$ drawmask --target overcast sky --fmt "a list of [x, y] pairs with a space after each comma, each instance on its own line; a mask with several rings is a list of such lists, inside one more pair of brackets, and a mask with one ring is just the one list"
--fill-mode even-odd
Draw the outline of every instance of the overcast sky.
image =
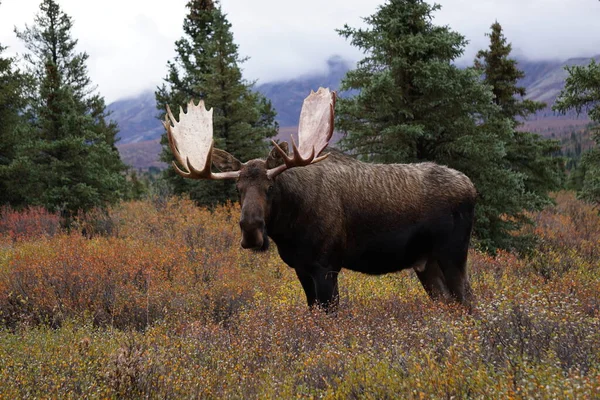
[[[222, 0], [221, 4], [230, 21], [241, 56], [249, 56], [250, 60], [242, 65], [245, 79], [258, 79], [260, 83], [291, 78], [300, 74], [317, 72], [325, 69], [326, 61], [330, 56], [336, 54], [353, 61], [360, 59], [361, 54], [334, 31], [346, 24], [355, 27], [363, 26], [362, 18], [374, 13], [384, 0]], [[73, 37], [79, 40], [79, 50], [89, 53], [88, 67], [91, 78], [108, 103], [156, 87], [165, 75], [167, 60], [174, 58], [174, 42], [182, 36], [182, 25], [186, 12], [186, 0], [108, 0], [91, 2], [86, 0], [58, 0], [61, 9], [74, 19]], [[514, 54], [532, 59], [562, 59], [600, 54], [600, 0], [437, 0], [443, 8], [435, 14], [435, 23], [447, 25], [466, 36], [470, 43], [464, 59], [471, 62], [477, 50], [487, 46], [489, 40], [484, 35], [496, 18], [501, 23], [507, 37], [513, 44]], [[7, 54], [23, 53], [24, 47], [14, 35], [13, 28], [22, 29], [32, 21], [39, 8], [40, 0], [0, 0], [0, 44], [9, 47]]]

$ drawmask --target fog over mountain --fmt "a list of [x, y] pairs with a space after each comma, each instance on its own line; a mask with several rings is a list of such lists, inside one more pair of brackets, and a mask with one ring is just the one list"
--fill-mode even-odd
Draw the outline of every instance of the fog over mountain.
[[[113, 102], [107, 107], [112, 113], [111, 118], [119, 124], [120, 132], [120, 141], [118, 145], [125, 162], [138, 168], [147, 168], [151, 166], [165, 166], [157, 162], [160, 149], [159, 139], [164, 131], [160, 121], [156, 118], [158, 114], [153, 91], [147, 91], [138, 96]], [[557, 134], [574, 126], [582, 126], [589, 123], [585, 115], [579, 116], [572, 113], [565, 116], [554, 113], [550, 108], [563, 87], [567, 74], [565, 65], [584, 65], [589, 63], [590, 58], [574, 58], [563, 61], [541, 61], [519, 60], [519, 68], [525, 72], [525, 76], [520, 83], [527, 88], [527, 98], [548, 103], [547, 107], [530, 118], [526, 125], [527, 128], [545, 135]], [[337, 90], [346, 72], [354, 67], [354, 63], [339, 56], [331, 56], [327, 62], [327, 72], [303, 75], [291, 79], [257, 85], [255, 89], [271, 99], [277, 112], [277, 120], [280, 125], [280, 135], [283, 140], [288, 140], [291, 133], [295, 133], [302, 103], [310, 91], [322, 86]], [[600, 55], [594, 58], [600, 61]]]

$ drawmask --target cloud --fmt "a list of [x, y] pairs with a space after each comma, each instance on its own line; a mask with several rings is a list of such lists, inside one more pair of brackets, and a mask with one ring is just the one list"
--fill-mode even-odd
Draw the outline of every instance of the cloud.
[[[300, 74], [326, 70], [326, 61], [333, 53], [354, 61], [362, 57], [362, 53], [334, 31], [346, 24], [353, 27], [364, 26], [363, 18], [375, 13], [383, 1], [377, 0], [312, 0], [294, 1], [268, 0], [222, 0], [221, 4], [230, 22], [241, 57], [251, 57], [242, 67], [246, 79], [264, 82], [289, 79]], [[174, 42], [182, 36], [182, 26], [186, 11], [187, 0], [109, 0], [93, 3], [79, 0], [59, 0], [60, 7], [74, 20], [73, 37], [79, 40], [79, 50], [89, 53], [88, 65], [91, 78], [108, 102], [154, 88], [161, 83], [166, 73], [167, 61], [174, 57]], [[437, 0], [443, 8], [435, 14], [435, 23], [449, 26], [467, 37], [470, 42], [463, 58], [463, 62], [471, 62], [477, 50], [487, 46], [488, 39], [485, 34], [496, 19], [500, 22], [516, 54], [533, 59], [563, 59], [600, 53], [600, 1], [593, 0]], [[22, 53], [25, 47], [14, 37], [13, 26], [23, 29], [26, 23], [31, 25], [39, 4], [39, 0], [2, 0], [0, 7], [0, 44], [10, 46], [8, 54]]]
[[600, 24], [597, 20], [600, 16], [600, 2], [595, 0], [446, 0], [440, 2], [443, 7], [436, 17], [436, 23], [448, 25], [471, 40], [465, 56], [472, 60], [477, 50], [488, 46], [490, 39], [484, 36], [490, 29], [491, 24], [497, 20], [502, 26], [508, 41], [512, 43], [514, 53], [530, 59], [565, 59], [574, 57], [591, 56], [600, 53]]
[[[186, 0], [172, 0], [168, 2], [153, 0], [106, 0], [100, 3], [72, 0], [60, 0], [59, 4], [62, 10], [73, 19], [72, 37], [78, 40], [78, 51], [84, 51], [89, 55], [88, 66], [90, 76], [108, 102], [125, 97], [132, 96], [142, 91], [155, 88], [162, 80], [166, 74], [166, 63], [175, 56], [174, 43], [182, 34], [182, 25], [185, 14]], [[6, 54], [11, 55], [24, 52], [25, 48], [13, 33], [13, 26], [22, 31], [26, 24], [32, 26], [34, 15], [39, 11], [39, 2], [35, 0], [3, 0], [0, 6], [0, 44], [9, 47]]]

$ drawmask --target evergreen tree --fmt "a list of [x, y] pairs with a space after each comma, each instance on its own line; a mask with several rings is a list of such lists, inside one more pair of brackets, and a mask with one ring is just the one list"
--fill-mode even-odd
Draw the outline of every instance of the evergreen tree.
[[[242, 160], [246, 160], [267, 155], [267, 143], [265, 139], [274, 136], [277, 132], [275, 113], [270, 101], [263, 96], [251, 91], [253, 84], [243, 80], [239, 65], [246, 60], [238, 56], [238, 47], [234, 42], [231, 27], [219, 5], [209, 0], [191, 0], [187, 5], [189, 12], [184, 22], [184, 30], [185, 36], [175, 43], [177, 55], [175, 61], [167, 63], [169, 71], [164, 84], [156, 91], [157, 105], [163, 119], [167, 103], [173, 111], [188, 103], [190, 99], [198, 100], [204, 99], [206, 106], [214, 108], [213, 117], [215, 147], [225, 150]], [[189, 193], [192, 199], [201, 204], [210, 205], [236, 197], [233, 182], [227, 181], [209, 182], [184, 179], [175, 174], [170, 167], [166, 173], [166, 177], [173, 187], [175, 194]], [[169, 163], [174, 159], [167, 144], [166, 135], [162, 136], [163, 149], [161, 159]]]
[[128, 175], [128, 182], [129, 180], [128, 190], [126, 194], [125, 199], [130, 200], [142, 200], [148, 195], [150, 182], [144, 175], [140, 176], [138, 174], [134, 169]]
[[16, 62], [14, 58], [1, 56], [5, 49], [0, 43], [0, 205], [8, 204], [15, 207], [25, 203], [13, 189], [18, 183], [19, 177], [10, 172], [10, 166], [18, 157], [17, 148], [28, 130], [27, 122], [23, 115], [25, 111], [27, 91], [30, 85], [30, 77], [16, 68]]
[[339, 99], [336, 110], [337, 120], [336, 126], [346, 134], [341, 145], [363, 160], [381, 162], [408, 162], [433, 161], [447, 165], [463, 172], [471, 178], [480, 194], [476, 214], [475, 234], [481, 246], [491, 251], [497, 248], [510, 248], [518, 245], [518, 239], [510, 233], [519, 227], [523, 220], [523, 209], [528, 200], [524, 187], [524, 175], [508, 167], [506, 162], [507, 144], [512, 140], [514, 131], [511, 119], [504, 116], [501, 107], [494, 103], [491, 88], [482, 81], [479, 71], [472, 69], [460, 69], [453, 63], [463, 52], [466, 42], [464, 37], [445, 26], [437, 26], [432, 23], [432, 14], [439, 6], [431, 6], [422, 0], [389, 0], [373, 15], [365, 19], [369, 29], [356, 29], [346, 26], [338, 32], [368, 55], [359, 62], [356, 69], [348, 72], [340, 87], [345, 91], [358, 91], [355, 96]]
[[[206, 48], [212, 35], [213, 12], [215, 8], [213, 0], [190, 0], [186, 6], [189, 10], [183, 24], [184, 36], [175, 42], [176, 60], [167, 62], [168, 73], [164, 80], [166, 83], [159, 87], [155, 93], [161, 118], [165, 116], [165, 108], [168, 104], [173, 110], [188, 103], [190, 99], [201, 99], [205, 97], [203, 90], [205, 85], [202, 79], [204, 74], [208, 69], [208, 62], [209, 56]], [[169, 157], [169, 161], [173, 158]]]
[[72, 20], [60, 8], [54, 0], [43, 0], [33, 26], [16, 32], [29, 51], [24, 57], [35, 80], [35, 89], [28, 103], [28, 114], [32, 127], [28, 141], [19, 145], [21, 157], [10, 165], [12, 172], [21, 177], [20, 184], [13, 187], [30, 204], [42, 205], [51, 210], [60, 210], [68, 217], [80, 211], [116, 202], [122, 197], [126, 185], [124, 173], [126, 169], [115, 146], [117, 127], [115, 123], [107, 121], [104, 99], [96, 93], [87, 72], [86, 62], [89, 55], [76, 52], [77, 41], [71, 37]]
[[[557, 111], [564, 113], [571, 109], [575, 109], [578, 114], [586, 109], [593, 122], [600, 123], [600, 65], [593, 58], [588, 66], [566, 66], [569, 75], [563, 88], [553, 108]], [[600, 204], [600, 128], [597, 126], [592, 129], [592, 134], [596, 144], [594, 148], [584, 154], [581, 161], [582, 187], [579, 196], [588, 201]]]
[[518, 80], [525, 77], [524, 72], [518, 69], [516, 60], [509, 57], [512, 50], [512, 45], [508, 43], [502, 31], [501, 25], [496, 21], [491, 27], [491, 33], [486, 34], [490, 39], [490, 47], [486, 50], [480, 50], [477, 54], [475, 61], [475, 68], [484, 73], [484, 79], [492, 88], [494, 95], [494, 102], [501, 107], [501, 112], [506, 118], [510, 118], [516, 126], [521, 123], [516, 119], [519, 117], [525, 118], [539, 110], [543, 109], [546, 105], [545, 103], [532, 101], [524, 98], [526, 94], [526, 88], [518, 85]]
[[494, 101], [501, 109], [501, 115], [511, 121], [514, 130], [512, 139], [506, 145], [506, 162], [508, 167], [524, 175], [525, 190], [529, 199], [524, 207], [530, 209], [538, 209], [551, 202], [548, 192], [559, 189], [564, 179], [563, 159], [554, 155], [559, 153], [561, 148], [559, 141], [546, 139], [535, 133], [526, 132], [517, 129], [525, 118], [546, 106], [544, 102], [537, 102], [524, 98], [526, 91], [525, 87], [518, 86], [518, 80], [525, 76], [524, 72], [518, 69], [516, 60], [509, 57], [513, 46], [507, 41], [503, 34], [501, 25], [496, 21], [491, 27], [491, 33], [486, 34], [490, 39], [490, 45], [488, 49], [479, 51], [475, 60], [475, 68], [484, 74], [484, 82], [491, 86], [494, 94]]

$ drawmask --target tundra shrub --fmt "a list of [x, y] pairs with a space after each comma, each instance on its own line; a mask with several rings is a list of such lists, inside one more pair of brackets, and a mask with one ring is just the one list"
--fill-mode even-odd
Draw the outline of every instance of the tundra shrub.
[[108, 211], [109, 218], [120, 221], [118, 235], [87, 238], [75, 232], [13, 242], [6, 234], [0, 245], [0, 339], [0, 382], [0, 398], [52, 397], [65, 398], [411, 398], [597, 398], [600, 370], [600, 276], [598, 229], [586, 205], [560, 193], [555, 206], [532, 216], [541, 239], [538, 258], [499, 251], [495, 257], [471, 249], [468, 263], [476, 303], [471, 314], [459, 306], [430, 301], [412, 270], [374, 277], [343, 270], [339, 277], [341, 304], [336, 316], [309, 309], [295, 273], [280, 260], [275, 249], [259, 254], [239, 249], [238, 207], [227, 204], [212, 211], [198, 208], [185, 199], [170, 199], [158, 210], [150, 201], [125, 203]]
[[51, 237], [60, 232], [61, 221], [58, 213], [51, 213], [42, 207], [30, 207], [20, 211], [14, 210], [7, 206], [0, 208], [0, 236], [8, 237], [13, 241], [23, 241], [45, 237]]

